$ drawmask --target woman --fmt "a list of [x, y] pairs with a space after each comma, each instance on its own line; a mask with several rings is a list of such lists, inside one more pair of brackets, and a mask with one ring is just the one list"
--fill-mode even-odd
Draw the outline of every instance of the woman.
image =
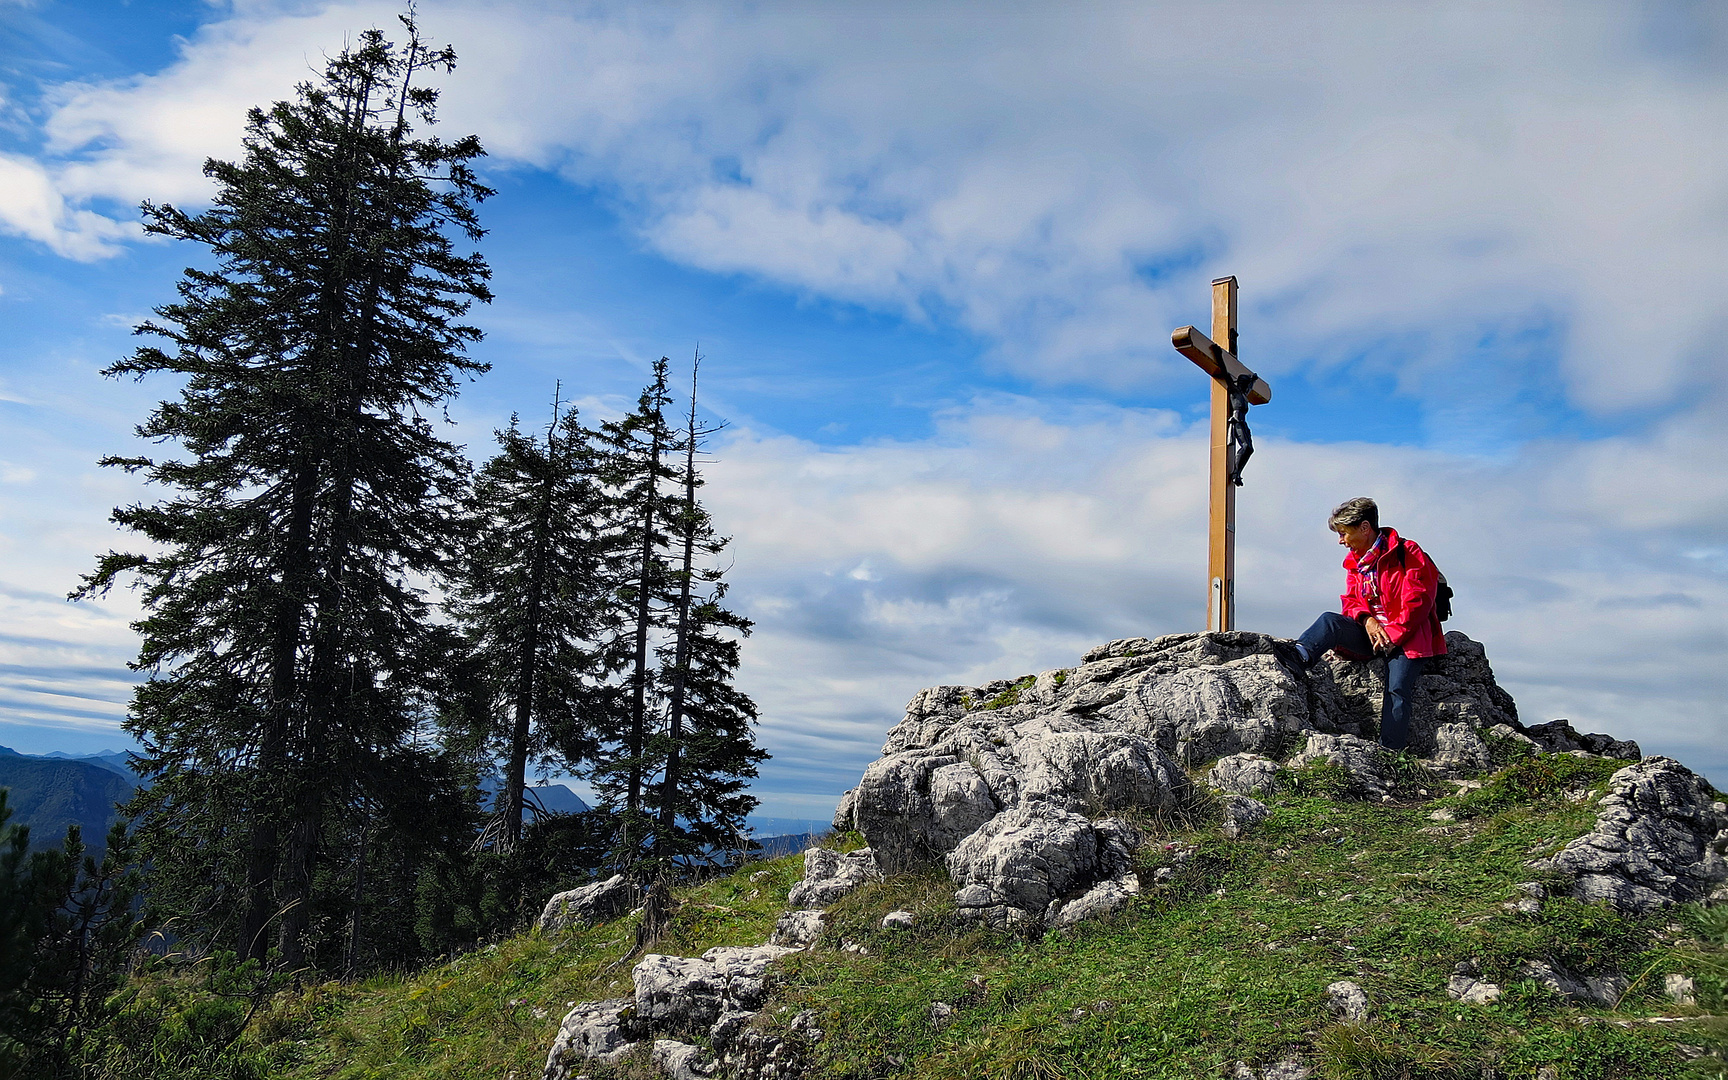
[[1366, 497], [1347, 500], [1333, 511], [1328, 524], [1349, 552], [1342, 564], [1346, 572], [1346, 590], [1342, 597], [1342, 613], [1324, 612], [1294, 644], [1295, 661], [1304, 671], [1330, 649], [1351, 660], [1366, 660], [1378, 654], [1387, 660], [1387, 683], [1380, 726], [1380, 743], [1387, 748], [1400, 751], [1408, 745], [1412, 696], [1427, 658], [1446, 654], [1445, 640], [1435, 605], [1439, 581], [1438, 569], [1416, 544], [1399, 536], [1394, 529], [1379, 527], [1377, 504]]

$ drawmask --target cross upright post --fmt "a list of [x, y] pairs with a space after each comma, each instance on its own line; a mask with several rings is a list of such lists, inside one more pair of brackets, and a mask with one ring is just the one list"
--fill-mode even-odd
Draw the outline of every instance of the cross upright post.
[[1192, 326], [1178, 328], [1172, 335], [1173, 346], [1211, 376], [1207, 629], [1215, 632], [1235, 629], [1235, 572], [1236, 484], [1231, 481], [1237, 465], [1235, 443], [1231, 436], [1232, 387], [1246, 385], [1244, 396], [1249, 404], [1265, 404], [1271, 400], [1271, 388], [1240, 362], [1235, 355], [1237, 347], [1238, 281], [1232, 276], [1213, 280], [1211, 340]]

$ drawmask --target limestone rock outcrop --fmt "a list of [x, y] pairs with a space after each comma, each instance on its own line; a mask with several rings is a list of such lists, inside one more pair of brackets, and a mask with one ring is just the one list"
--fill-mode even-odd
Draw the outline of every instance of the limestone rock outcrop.
[[1394, 778], [1387, 765], [1385, 752], [1379, 744], [1353, 735], [1337, 735], [1317, 733], [1309, 737], [1302, 751], [1289, 763], [1295, 769], [1317, 762], [1323, 762], [1343, 770], [1357, 794], [1377, 798], [1390, 793], [1394, 785]]
[[785, 946], [766, 945], [754, 947], [720, 947], [707, 950], [699, 958], [650, 954], [637, 964], [632, 973], [637, 1018], [661, 1032], [705, 1033], [728, 1011], [752, 1012], [761, 1007], [764, 995], [764, 973], [771, 962], [797, 949]]
[[[1100, 822], [1125, 812], [1178, 816], [1196, 802], [1187, 770], [1215, 761], [1206, 783], [1225, 795], [1226, 831], [1235, 836], [1264, 817], [1265, 806], [1253, 797], [1273, 789], [1282, 770], [1324, 760], [1342, 769], [1363, 797], [1390, 796], [1396, 781], [1387, 756], [1373, 739], [1382, 706], [1384, 662], [1352, 663], [1328, 656], [1304, 673], [1287, 667], [1268, 635], [1229, 632], [1117, 640], [1086, 652], [1078, 666], [976, 686], [935, 686], [915, 694], [903, 719], [888, 732], [881, 755], [839, 802], [834, 824], [862, 832], [881, 872], [892, 873], [937, 861], [948, 866], [962, 915], [998, 926], [1049, 927], [1062, 909], [1106, 883], [1118, 882], [1078, 910], [1109, 910], [1134, 894], [1100, 863]], [[1452, 631], [1448, 656], [1431, 661], [1418, 683], [1410, 745], [1441, 776], [1469, 777], [1493, 766], [1486, 732], [1496, 729], [1528, 738], [1533, 750], [1588, 745], [1596, 752], [1636, 752], [1636, 746], [1600, 736], [1580, 736], [1561, 721], [1525, 737], [1512, 698], [1497, 685], [1482, 645]], [[821, 906], [814, 891], [794, 903]]]
[[1253, 753], [1242, 753], [1221, 758], [1209, 771], [1207, 781], [1210, 786], [1223, 792], [1245, 796], [1254, 796], [1271, 790], [1276, 783], [1280, 767], [1279, 763], [1262, 755]]
[[[1140, 843], [1139, 833], [1126, 823], [1109, 818], [1094, 824], [1081, 814], [1047, 805], [1036, 804], [1013, 809], [994, 817], [947, 856], [947, 869], [959, 889], [955, 895], [961, 920], [977, 920], [999, 928], [1054, 924], [1069, 900], [1082, 900], [1097, 884], [1122, 880], [1131, 872], [1132, 854]], [[1103, 895], [1093, 899], [1094, 906], [1108, 903]], [[1125, 882], [1120, 891], [1130, 892]]]
[[543, 1075], [548, 1080], [564, 1080], [587, 1061], [615, 1063], [635, 1048], [638, 1039], [633, 1022], [634, 998], [621, 998], [604, 1001], [578, 1004], [562, 1020], [559, 1032], [550, 1051]]
[[1605, 734], [1581, 734], [1574, 729], [1568, 720], [1563, 718], [1525, 728], [1523, 734], [1546, 751], [1559, 753], [1581, 751], [1605, 757], [1638, 761], [1643, 755], [1636, 741], [1615, 739]]
[[535, 924], [537, 929], [548, 931], [591, 925], [616, 917], [630, 908], [636, 899], [636, 890], [623, 875], [615, 875], [608, 879], [554, 895], [548, 902]]
[[814, 847], [805, 851], [805, 877], [789, 894], [788, 901], [796, 908], [823, 908], [865, 883], [879, 878], [880, 874], [873, 851], [867, 848], [843, 854], [829, 849]]
[[1571, 895], [1585, 901], [1604, 901], [1625, 912], [1644, 914], [1687, 901], [1728, 899], [1728, 804], [1714, 800], [1709, 783], [1670, 757], [1650, 757], [1620, 770], [1611, 777], [1594, 830], [1569, 842], [1557, 855], [1533, 865], [1571, 878]]

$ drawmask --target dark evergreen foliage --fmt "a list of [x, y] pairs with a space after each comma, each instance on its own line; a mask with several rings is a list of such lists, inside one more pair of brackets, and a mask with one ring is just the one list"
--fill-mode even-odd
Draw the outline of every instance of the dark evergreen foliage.
[[679, 500], [665, 489], [679, 477], [674, 456], [680, 446], [663, 412], [671, 400], [668, 384], [669, 359], [663, 357], [653, 365], [654, 380], [642, 392], [635, 410], [619, 421], [604, 422], [599, 435], [605, 479], [612, 495], [619, 568], [611, 598], [620, 619], [595, 651], [597, 670], [613, 681], [614, 691], [598, 716], [609, 739], [592, 772], [595, 789], [620, 811], [621, 852], [640, 846], [650, 830], [642, 798], [653, 774], [647, 743], [655, 728], [654, 646], [658, 633], [666, 628], [675, 593], [675, 579], [670, 558], [673, 539], [668, 529], [679, 511]]
[[80, 1075], [78, 1064], [115, 1010], [110, 998], [127, 976], [132, 951], [145, 931], [145, 922], [133, 912], [140, 879], [133, 864], [134, 846], [123, 821], [112, 826], [101, 855], [87, 854], [78, 825], [69, 826], [62, 847], [28, 854], [28, 827], [11, 825], [5, 790], [0, 788], [0, 1075], [38, 1077], [49, 1080]]
[[[480, 238], [474, 205], [488, 195], [468, 164], [483, 153], [477, 141], [416, 137], [414, 124], [433, 122], [437, 92], [415, 80], [454, 63], [450, 49], [427, 49], [409, 19], [404, 47], [368, 30], [290, 101], [250, 113], [242, 161], [206, 163], [219, 188], [212, 209], [197, 215], [145, 204], [147, 231], [208, 247], [214, 267], [186, 270], [178, 299], [137, 330], [168, 345], [143, 347], [106, 371], [110, 376], [166, 374], [185, 380], [179, 398], [159, 404], [138, 435], [179, 448], [171, 457], [108, 459], [169, 491], [160, 502], [119, 508], [113, 519], [149, 541], [152, 554], [107, 553], [78, 594], [102, 593], [128, 575], [143, 589], [139, 667], [153, 674], [136, 696], [127, 728], [141, 740], [154, 788], [139, 801], [144, 849], [167, 887], [154, 892], [189, 933], [227, 937], [247, 956], [263, 956], [273, 919], [288, 964], [350, 948], [346, 919], [368, 903], [359, 859], [370, 820], [394, 820], [444, 780], [417, 741], [428, 723], [441, 658], [416, 580], [441, 568], [466, 468], [458, 448], [437, 436], [430, 417], [480, 365], [464, 354], [480, 332], [460, 321], [472, 300], [490, 300], [482, 257], [458, 252], [453, 237]], [[221, 926], [216, 913], [235, 910], [239, 918]]]
[[592, 712], [604, 714], [614, 697], [594, 656], [597, 645], [619, 621], [615, 605], [608, 603], [619, 555], [591, 433], [580, 424], [574, 408], [561, 414], [555, 399], [554, 416], [543, 437], [523, 433], [515, 417], [508, 428], [497, 433], [499, 452], [479, 471], [468, 500], [469, 525], [461, 571], [449, 603], [450, 612], [467, 634], [472, 658], [487, 676], [485, 736], [505, 762], [504, 781], [490, 829], [506, 849], [520, 841], [527, 764], [532, 759], [579, 769], [595, 755], [597, 732]]
[[[655, 816], [652, 853], [663, 864], [742, 847], [742, 823], [757, 801], [743, 792], [746, 780], [757, 775], [756, 764], [767, 756], [754, 742], [755, 704], [732, 684], [739, 657], [739, 640], [750, 633], [751, 621], [725, 609], [722, 570], [712, 562], [729, 541], [718, 535], [696, 495], [702, 483], [696, 461], [703, 439], [721, 428], [700, 426], [697, 417], [699, 353], [693, 361], [688, 418], [681, 442], [685, 460], [679, 475], [683, 499], [671, 526], [680, 560], [674, 571], [676, 593], [671, 637], [659, 649], [658, 683], [663, 693], [667, 718], [650, 755], [660, 768], [661, 780], [652, 798]], [[696, 592], [702, 583], [713, 586], [706, 598]]]

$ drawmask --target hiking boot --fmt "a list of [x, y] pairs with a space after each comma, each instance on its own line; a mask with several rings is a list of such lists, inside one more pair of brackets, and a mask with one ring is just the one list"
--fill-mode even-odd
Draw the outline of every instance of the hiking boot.
[[1273, 639], [1272, 646], [1275, 657], [1281, 664], [1294, 673], [1305, 674], [1313, 663], [1313, 659], [1304, 660], [1302, 647], [1295, 639]]

